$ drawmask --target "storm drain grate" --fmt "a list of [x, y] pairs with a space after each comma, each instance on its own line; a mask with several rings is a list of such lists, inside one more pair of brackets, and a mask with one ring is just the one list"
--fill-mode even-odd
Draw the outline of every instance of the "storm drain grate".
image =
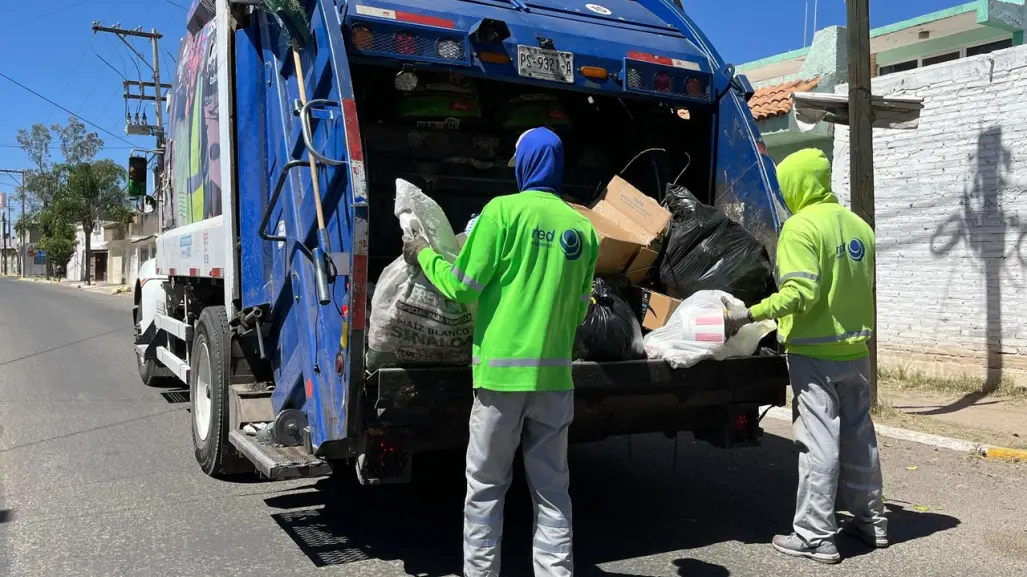
[[189, 392], [188, 390], [182, 390], [178, 391], [169, 391], [160, 393], [163, 398], [170, 404], [174, 404], [189, 403], [190, 399]]
[[339, 533], [337, 525], [329, 520], [324, 508], [280, 513], [271, 515], [316, 566], [321, 567], [339, 565], [368, 560], [370, 556], [361, 548], [353, 543], [350, 538]]

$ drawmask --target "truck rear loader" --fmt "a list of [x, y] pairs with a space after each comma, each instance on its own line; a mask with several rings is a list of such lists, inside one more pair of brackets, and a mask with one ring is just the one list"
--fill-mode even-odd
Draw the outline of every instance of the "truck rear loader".
[[[406, 481], [419, 460], [466, 444], [472, 385], [470, 367], [388, 366], [371, 370], [365, 365], [369, 291], [382, 269], [401, 254], [401, 232], [392, 211], [396, 178], [413, 181], [441, 205], [458, 230], [492, 197], [517, 192], [509, 160], [519, 133], [532, 122], [552, 125], [568, 149], [565, 194], [587, 201], [642, 150], [659, 149], [634, 167], [630, 179], [641, 190], [658, 191], [674, 180], [756, 232], [771, 251], [785, 214], [773, 167], [747, 106], [753, 88], [718, 53], [680, 6], [669, 0], [299, 0], [300, 11], [269, 10], [256, 0], [194, 0], [173, 81], [163, 176], [154, 193], [161, 225], [155, 258], [144, 263], [134, 292], [135, 345], [141, 378], [149, 386], [173, 378], [189, 385], [194, 453], [204, 473], [215, 476], [258, 471], [269, 480], [322, 475], [352, 467], [362, 485]], [[612, 435], [689, 432], [722, 448], [759, 442], [759, 406], [784, 404], [787, 372], [783, 356], [763, 349], [757, 355], [673, 370], [664, 361], [575, 362], [573, 370], [577, 408], [571, 441], [596, 441]]]

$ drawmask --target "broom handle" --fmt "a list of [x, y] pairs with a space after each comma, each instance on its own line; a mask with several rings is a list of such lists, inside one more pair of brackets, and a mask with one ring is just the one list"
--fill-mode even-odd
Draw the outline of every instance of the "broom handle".
[[[308, 154], [314, 195], [314, 200], [318, 226], [319, 230], [324, 230], [325, 226], [319, 181], [315, 159], [312, 155]], [[307, 102], [304, 74], [298, 49], [294, 43], [292, 47], [293, 56], [296, 73], [301, 104], [305, 106]]]

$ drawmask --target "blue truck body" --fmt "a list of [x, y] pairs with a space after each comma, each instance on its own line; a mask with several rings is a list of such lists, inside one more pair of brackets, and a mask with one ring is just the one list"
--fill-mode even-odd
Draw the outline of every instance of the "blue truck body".
[[[289, 39], [281, 21], [263, 11], [220, 0], [235, 16], [230, 40], [231, 111], [220, 110], [220, 123], [232, 123], [234, 198], [230, 200], [235, 252], [227, 256], [237, 272], [224, 300], [233, 324], [259, 311], [260, 362], [273, 385], [268, 390], [273, 415], [293, 408], [305, 414], [304, 445], [314, 456], [328, 460], [355, 458], [368, 450], [368, 438], [385, 438], [397, 430], [405, 452], [458, 447], [470, 399], [470, 368], [391, 368], [369, 373], [364, 367], [371, 233], [386, 225], [374, 213], [376, 196], [369, 188], [369, 174], [382, 166], [368, 150], [364, 133], [374, 127], [364, 121], [358, 70], [384, 68], [417, 73], [456, 72], [472, 78], [687, 109], [707, 119], [702, 132], [686, 136], [700, 143], [710, 202], [739, 209], [735, 215], [771, 247], [785, 215], [773, 167], [745, 101], [753, 90], [720, 56], [694, 22], [671, 0], [434, 0], [300, 0], [310, 24], [311, 38], [299, 52], [308, 106], [303, 106]], [[687, 371], [673, 371], [661, 362], [576, 363], [575, 377], [581, 399], [582, 438], [645, 431], [655, 416], [667, 432], [692, 429], [683, 422], [738, 406], [750, 411], [757, 405], [783, 403], [785, 376], [783, 360], [773, 355], [704, 364]], [[518, 45], [573, 53], [574, 81], [557, 83], [520, 74]], [[315, 156], [325, 230], [320, 235], [308, 158]], [[327, 298], [319, 298], [317, 262], [322, 257], [328, 270]], [[202, 27], [203, 3], [198, 0], [189, 14], [195, 31]], [[584, 76], [584, 66], [607, 71], [606, 78]], [[668, 85], [655, 86], [659, 75], [670, 76]], [[637, 400], [610, 404], [613, 398]]]

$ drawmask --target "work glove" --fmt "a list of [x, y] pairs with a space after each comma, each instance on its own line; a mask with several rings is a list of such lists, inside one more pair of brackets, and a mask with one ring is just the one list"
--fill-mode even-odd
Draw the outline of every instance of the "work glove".
[[410, 266], [419, 266], [418, 255], [422, 250], [429, 247], [428, 241], [422, 235], [418, 235], [411, 237], [404, 237], [403, 258]]
[[724, 319], [725, 331], [725, 337], [730, 338], [737, 334], [739, 329], [753, 322], [754, 322], [750, 312], [746, 307], [738, 305], [726, 298], [722, 298], [722, 302], [725, 307]]

